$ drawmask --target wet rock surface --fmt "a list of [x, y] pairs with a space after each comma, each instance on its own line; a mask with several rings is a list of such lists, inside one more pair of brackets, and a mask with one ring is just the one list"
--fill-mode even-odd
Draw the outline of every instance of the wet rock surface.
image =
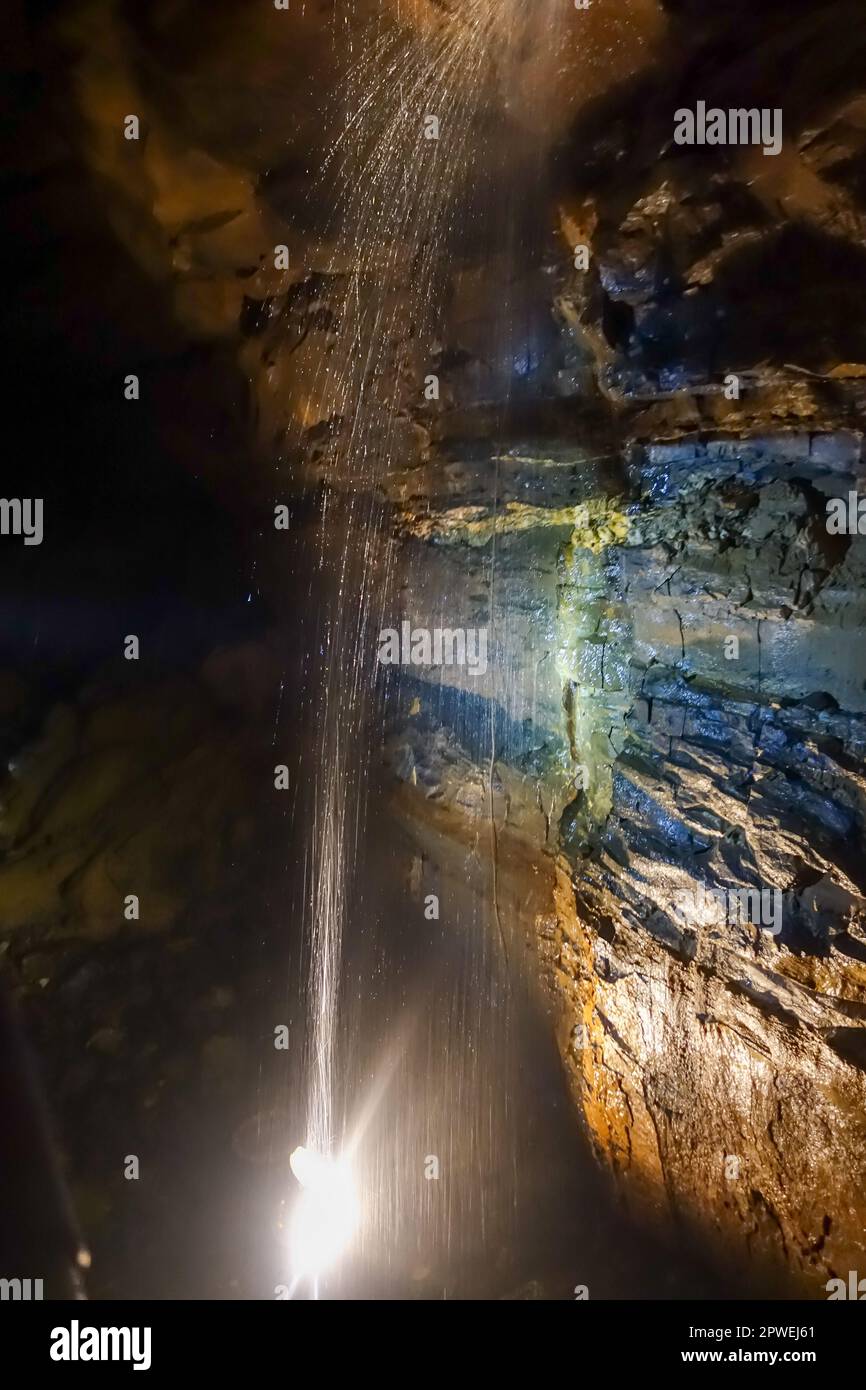
[[[663, 1221], [711, 1234], [717, 1247], [817, 1298], [829, 1277], [862, 1263], [863, 1019], [863, 764], [862, 537], [829, 534], [827, 499], [858, 495], [864, 465], [855, 268], [862, 251], [858, 107], [849, 55], [815, 54], [816, 16], [787, 16], [783, 39], [759, 21], [717, 62], [730, 17], [713, 22], [677, 6], [678, 36], [690, 55], [672, 95], [665, 67], [628, 89], [616, 90], [577, 120], [560, 215], [565, 246], [588, 245], [590, 271], [553, 271], [562, 341], [534, 388], [559, 393], [591, 372], [614, 411], [602, 430], [584, 418], [580, 450], [559, 428], [561, 473], [509, 436], [521, 426], [506, 420], [500, 458], [528, 458], [525, 483], [537, 507], [511, 501], [508, 466], [484, 503], [470, 474], [463, 508], [456, 488], [408, 526], [435, 548], [424, 574], [427, 591], [454, 586], [455, 550], [480, 577], [497, 546], [501, 598], [487, 596], [494, 643], [521, 648], [521, 670], [491, 673], [493, 782], [486, 812], [499, 826], [522, 825], [558, 862], [555, 910], [537, 923], [541, 968], [561, 1009], [560, 1049], [595, 1144], [633, 1202]], [[690, 88], [722, 105], [742, 105], [751, 90], [784, 107], [788, 145], [779, 163], [749, 153], [672, 150], [673, 107], [688, 103]], [[401, 735], [394, 765], [430, 799], [471, 810], [464, 738], [440, 693], [419, 704], [439, 708], [449, 733]], [[774, 930], [755, 913], [713, 913], [713, 896], [759, 889], [777, 894]], [[786, 51], [769, 88], [759, 80], [769, 54]], [[477, 757], [475, 815], [484, 814], [483, 760]], [[727, 373], [739, 375], [737, 399], [724, 394]], [[520, 588], [537, 602], [521, 622]]]

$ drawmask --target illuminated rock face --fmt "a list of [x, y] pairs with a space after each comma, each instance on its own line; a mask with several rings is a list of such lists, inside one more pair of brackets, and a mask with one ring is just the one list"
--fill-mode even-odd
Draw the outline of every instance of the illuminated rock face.
[[[570, 243], [589, 242], [595, 269], [564, 294], [567, 319], [597, 362], [602, 389], [623, 409], [626, 535], [607, 541], [599, 591], [595, 679], [578, 647], [573, 703], [613, 732], [609, 814], [569, 818], [564, 827], [555, 933], [543, 943], [553, 992], [567, 1001], [560, 1032], [563, 1053], [597, 1149], [649, 1206], [715, 1231], [728, 1248], [791, 1273], [797, 1285], [820, 1297], [831, 1274], [863, 1264], [863, 1136], [866, 915], [862, 869], [866, 665], [861, 642], [865, 554], [857, 526], [827, 527], [833, 498], [847, 499], [864, 473], [861, 316], [845, 307], [858, 297], [863, 262], [862, 131], [847, 55], [835, 58], [833, 81], [802, 82], [812, 45], [833, 46], [833, 30], [818, 35], [808, 15], [785, 30], [789, 69], [778, 81], [788, 143], [773, 174], [734, 150], [715, 160], [649, 155], [664, 144], [665, 104], [644, 88], [639, 137], [623, 116], [616, 175], [609, 147], [562, 219]], [[710, 921], [677, 909], [678, 894], [696, 884], [720, 889], [767, 886], [780, 892], [781, 932], [732, 918]], [[714, 72], [714, 101], [739, 88], [743, 106], [756, 74], [748, 53]], [[696, 54], [684, 92], [715, 52], [718, 35], [697, 39], [686, 22], [680, 32]], [[725, 398], [728, 373], [740, 377], [740, 397]], [[769, 20], [760, 41], [774, 45]], [[610, 718], [614, 691], [622, 718]], [[598, 149], [610, 138], [601, 120]]]
[[[771, 482], [724, 497], [724, 464], [714, 480], [664, 502], [637, 504], [631, 520], [643, 543], [608, 548], [607, 618], [613, 631], [605, 664], [625, 711], [611, 777], [611, 813], [579, 840], [564, 843], [554, 948], [547, 944], [552, 985], [570, 1001], [560, 1033], [567, 1064], [598, 1147], [647, 1199], [714, 1226], [730, 1242], [743, 1241], [752, 1256], [785, 1262], [808, 1284], [861, 1257], [862, 1213], [849, 1174], [858, 1169], [863, 1103], [864, 902], [858, 861], [863, 809], [863, 654], [852, 640], [859, 585], [844, 574], [852, 556], [824, 571], [817, 525], [797, 484]], [[717, 888], [773, 887], [782, 895], [781, 934], [735, 920], [708, 920], [679, 910], [680, 893], [696, 884]], [[577, 698], [608, 726], [610, 695], [583, 687]], [[807, 584], [807, 612], [790, 597], [812, 564], [822, 575], [819, 593]], [[725, 641], [739, 633], [737, 659], [725, 660]], [[803, 560], [795, 576], [784, 572], [792, 550]]]
[[[522, 515], [501, 512], [492, 649], [507, 625], [524, 662], [493, 669], [483, 691], [504, 711], [498, 732], [496, 818], [558, 859], [555, 910], [537, 916], [539, 960], [560, 1014], [558, 1037], [575, 1096], [600, 1154], [616, 1170], [635, 1206], [711, 1230], [726, 1249], [755, 1268], [788, 1269], [800, 1287], [817, 1296], [833, 1272], [862, 1264], [861, 1166], [864, 1094], [862, 1017], [866, 998], [866, 913], [860, 857], [864, 795], [864, 654], [855, 636], [862, 623], [864, 543], [856, 537], [833, 557], [824, 526], [823, 491], [850, 487], [859, 470], [859, 448], [845, 435], [795, 433], [742, 440], [702, 437], [630, 452], [632, 488], [563, 514], [553, 507], [524, 532]], [[484, 819], [484, 759], [474, 781], [454, 745], [433, 734], [438, 717], [460, 744], [464, 709], [431, 690], [394, 744], [395, 766], [438, 802]], [[482, 574], [477, 516], [441, 513], [433, 554], [414, 565], [413, 611]], [[683, 895], [701, 890], [772, 892], [779, 911], [771, 920], [683, 911]], [[827, 470], [820, 459], [847, 452], [849, 475]]]
[[[771, 104], [784, 106], [787, 144], [772, 171], [741, 150], [702, 162], [691, 153], [657, 160], [673, 130], [664, 100], [665, 71], [632, 94], [616, 90], [574, 133], [575, 190], [564, 172], [561, 227], [569, 247], [588, 246], [590, 271], [561, 269], [555, 305], [563, 327], [560, 361], [535, 375], [538, 394], [565, 393], [591, 370], [618, 413], [612, 435], [587, 415], [562, 420], [546, 451], [522, 423], [504, 443], [496, 510], [452, 441], [444, 440], [453, 487], [420, 488], [407, 530], [433, 547], [428, 564], [409, 559], [416, 605], [485, 577], [494, 530], [505, 613], [493, 603], [494, 633], [512, 624], [503, 669], [493, 671], [485, 693], [505, 709], [499, 743], [497, 816], [535, 838], [559, 863], [554, 912], [537, 917], [540, 962], [560, 1011], [560, 1048], [595, 1146], [636, 1206], [711, 1233], [726, 1252], [819, 1298], [835, 1272], [862, 1266], [866, 938], [863, 845], [866, 659], [861, 641], [866, 560], [855, 497], [865, 471], [862, 315], [858, 309], [863, 261], [862, 123], [852, 55], [832, 56], [834, 26], [818, 33], [810, 11], [774, 39], [770, 19], [744, 37], [744, 57], [716, 74], [718, 104], [756, 77], [746, 44], [784, 44], [789, 63]], [[460, 804], [460, 759], [452, 744], [425, 735], [423, 710], [395, 742], [396, 765], [452, 807]], [[706, 890], [735, 897], [758, 889], [773, 897], [772, 922], [748, 911], [707, 916], [699, 907]], [[682, 22], [676, 30], [695, 89], [722, 36]], [[825, 80], [804, 81], [814, 44], [828, 51]], [[521, 508], [511, 488], [518, 458], [535, 507]], [[862, 25], [851, 49], [862, 58]]]

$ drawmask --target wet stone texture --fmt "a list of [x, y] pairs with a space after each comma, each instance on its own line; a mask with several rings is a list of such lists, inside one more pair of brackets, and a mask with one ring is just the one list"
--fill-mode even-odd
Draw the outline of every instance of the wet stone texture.
[[[666, 68], [609, 93], [577, 126], [573, 156], [563, 155], [561, 229], [566, 249], [589, 245], [590, 272], [554, 271], [559, 354], [540, 390], [565, 398], [594, 379], [612, 407], [606, 428], [576, 416], [561, 418], [556, 449], [506, 438], [501, 457], [521, 456], [532, 507], [511, 500], [509, 465], [483, 499], [471, 470], [448, 465], [449, 496], [425, 499], [406, 528], [432, 548], [414, 611], [440, 586], [451, 592], [460, 568], [486, 586], [494, 646], [522, 653], [519, 673], [494, 669], [481, 684], [499, 710], [492, 807], [485, 797], [484, 760], [461, 772], [460, 729], [423, 733], [430, 704], [449, 722], [440, 693], [424, 698], [395, 745], [395, 768], [427, 798], [525, 830], [558, 865], [554, 908], [536, 917], [537, 958], [558, 1009], [560, 1050], [596, 1149], [636, 1208], [709, 1235], [719, 1249], [796, 1291], [820, 1298], [826, 1279], [864, 1264], [866, 885], [863, 868], [866, 653], [862, 644], [866, 540], [827, 532], [827, 500], [860, 492], [864, 470], [860, 269], [863, 260], [862, 101], [856, 90], [864, 31], [852, 23], [850, 51], [838, 52], [810, 7], [796, 8], [783, 27], [739, 14], [741, 57], [719, 60], [728, 11], [716, 21], [688, 6], [670, 6], [687, 59], [682, 103], [714, 60], [718, 105], [741, 105], [769, 64], [787, 128], [785, 155], [674, 150]], [[683, 912], [684, 891], [777, 891], [776, 931], [751, 923], [746, 913]], [[500, 597], [489, 593], [492, 546], [497, 546]], [[739, 399], [724, 397], [726, 374], [739, 375]], [[522, 588], [536, 608], [501, 596]]]
[[[785, 26], [786, 70], [775, 75], [789, 139], [784, 156], [753, 170], [736, 157], [697, 162], [688, 150], [651, 167], [640, 151], [600, 180], [582, 214], [592, 233], [595, 272], [569, 304], [569, 320], [588, 327], [603, 388], [617, 399], [624, 440], [626, 536], [605, 547], [602, 609], [592, 641], [605, 656], [592, 679], [581, 660], [573, 699], [611, 725], [609, 690], [622, 691], [623, 718], [616, 726], [609, 813], [561, 858], [556, 933], [544, 945], [551, 985], [567, 1002], [559, 1037], [574, 1087], [599, 1151], [650, 1206], [716, 1232], [724, 1245], [789, 1272], [796, 1287], [819, 1297], [826, 1279], [863, 1261], [864, 981], [866, 910], [862, 866], [866, 661], [862, 642], [864, 538], [827, 534], [826, 499], [859, 491], [864, 468], [859, 324], [840, 265], [862, 259], [861, 129], [846, 86], [847, 54], [815, 63], [812, 14]], [[781, 893], [780, 931], [678, 911], [679, 893], [697, 883], [713, 888], [771, 887]], [[716, 99], [742, 88], [755, 55], [719, 69]], [[643, 150], [662, 132], [659, 93], [644, 92]], [[695, 74], [717, 41], [682, 19], [695, 45]], [[740, 373], [741, 398], [728, 402], [719, 388], [726, 373]]]
[[[861, 856], [866, 661], [856, 636], [861, 625], [863, 542], [858, 536], [831, 546], [823, 522], [822, 489], [856, 486], [860, 443], [842, 434], [777, 436], [698, 438], [626, 449], [629, 491], [532, 520], [533, 530], [509, 537], [509, 512], [501, 513], [493, 642], [506, 630], [523, 652], [519, 675], [496, 667], [479, 683], [497, 703], [493, 815], [500, 827], [521, 829], [558, 861], [555, 913], [536, 917], [540, 966], [561, 1009], [559, 1035], [565, 1063], [594, 1141], [637, 1206], [715, 1233], [728, 1252], [771, 1270], [786, 1269], [812, 1295], [838, 1269], [856, 1268], [862, 1253], [862, 1213], [857, 1195], [863, 1144], [866, 911]], [[489, 814], [484, 764], [438, 685], [416, 699], [416, 712], [394, 747], [397, 772], [425, 794], [484, 823]], [[779, 934], [744, 921], [700, 920], [681, 911], [683, 890], [777, 889]], [[479, 555], [464, 518], [452, 514], [450, 535], [443, 518], [424, 579], [454, 585], [454, 548]], [[520, 587], [535, 600], [521, 619]], [[424, 731], [431, 709], [441, 731]]]

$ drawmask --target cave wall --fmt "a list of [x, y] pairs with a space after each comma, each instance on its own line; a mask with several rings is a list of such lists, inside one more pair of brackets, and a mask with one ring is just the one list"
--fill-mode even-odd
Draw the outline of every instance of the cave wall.
[[[535, 917], [538, 958], [558, 1014], [561, 1052], [589, 1134], [635, 1208], [710, 1234], [718, 1249], [810, 1296], [863, 1261], [865, 889], [862, 867], [866, 666], [862, 643], [865, 540], [828, 526], [828, 500], [860, 496], [864, 471], [861, 275], [863, 247], [862, 21], [845, 5], [719, 15], [672, 5], [671, 47], [654, 68], [582, 112], [557, 154], [561, 242], [548, 271], [559, 342], [533, 374], [536, 396], [560, 401], [555, 446], [544, 440], [543, 412], [501, 428], [497, 476], [480, 485], [466, 443], [433, 434], [433, 473], [445, 455], [449, 484], [403, 496], [410, 534], [430, 547], [423, 566], [407, 561], [409, 608], [433, 624], [444, 594], [480, 583], [493, 634], [506, 651], [522, 650], [521, 671], [492, 670], [483, 691], [495, 703], [493, 808], [484, 799], [483, 757], [476, 749], [475, 800], [465, 797], [467, 736], [459, 706], [443, 704], [439, 682], [478, 689], [458, 675], [433, 672], [433, 689], [394, 738], [395, 769], [425, 796], [527, 835], [558, 868], [554, 910]], [[749, 150], [675, 150], [673, 109], [702, 97], [725, 107], [755, 101], [784, 109], [785, 149], [777, 160]], [[773, 922], [726, 895], [757, 889], [772, 892]], [[567, 256], [586, 245], [590, 270], [570, 270]], [[510, 598], [500, 606], [490, 591], [491, 572]]]
[[[334, 63], [330, 14], [311, 5], [287, 18], [267, 8], [239, 26], [236, 5], [174, 6], [75, 5], [35, 39], [23, 26], [15, 110], [26, 148], [45, 109], [33, 72], [65, 73], [40, 179], [12, 178], [6, 200], [15, 225], [44, 224], [48, 238], [24, 266], [35, 349], [52, 343], [58, 288], [43, 247], [60, 220], [60, 265], [109, 277], [118, 321], [143, 326], [144, 338], [80, 314], [87, 361], [102, 394], [121, 360], [164, 396], [154, 427], [160, 449], [251, 525], [269, 531], [274, 502], [315, 498], [322, 481], [352, 496], [371, 487], [391, 516], [397, 586], [389, 622], [491, 627], [490, 670], [414, 671], [388, 714], [387, 757], [406, 818], [486, 847], [490, 820], [514, 865], [503, 910], [511, 937], [528, 940], [549, 993], [571, 1091], [599, 1154], [636, 1210], [713, 1233], [727, 1251], [784, 1272], [807, 1294], [862, 1262], [866, 944], [862, 863], [866, 682], [862, 645], [865, 539], [827, 531], [826, 500], [859, 492], [864, 471], [866, 212], [863, 24], [856, 5], [630, 5], [624, 21], [561, 66], [567, 94], [530, 120], [499, 112], [507, 143], [554, 142], [536, 204], [544, 230], [518, 267], [501, 246], [454, 246], [436, 343], [403, 331], [405, 286], [392, 277], [394, 335], [387, 353], [393, 458], [386, 477], [347, 476], [340, 441], [352, 427], [344, 396], [318, 389], [355, 330], [345, 291], [353, 266], [328, 230], [330, 189], [314, 176], [335, 136], [318, 96], [365, 80]], [[58, 909], [74, 942], [99, 940], [111, 911], [114, 806], [129, 771], [104, 752], [100, 712], [55, 714], [38, 751], [9, 769], [2, 925], [25, 986], [37, 995], [48, 976], [40, 929]], [[670, 143], [674, 108], [701, 99], [784, 108], [785, 152], [679, 151]], [[778, 890], [784, 903], [780, 932], [682, 910], [682, 892], [696, 888]], [[385, 44], [434, 39], [447, 19], [420, 3], [397, 7], [357, 6], [359, 42], [372, 26]], [[97, 830], [84, 845], [55, 772], [86, 753], [105, 780], [85, 787]], [[270, 535], [262, 561], [275, 613], [298, 598], [285, 590], [279, 540]], [[375, 303], [388, 246], [367, 264], [360, 298]], [[118, 133], [128, 110], [141, 114], [146, 138], [132, 151]], [[164, 927], [181, 915], [176, 876], [164, 883]], [[521, 79], [535, 106], [545, 72], [528, 62]], [[68, 864], [44, 840], [57, 827], [74, 842]], [[441, 376], [441, 400], [425, 404], [421, 384], [431, 367]], [[207, 835], [190, 831], [189, 855], [208, 859]], [[83, 1043], [114, 1021], [97, 1008]], [[291, 268], [276, 272], [272, 248], [285, 243]], [[590, 269], [574, 270], [573, 250], [586, 244]], [[727, 374], [739, 376], [740, 399], [725, 397]], [[475, 207], [466, 188], [450, 189], [460, 208]], [[209, 770], [194, 797], [212, 795]], [[220, 797], [211, 814], [232, 821]]]

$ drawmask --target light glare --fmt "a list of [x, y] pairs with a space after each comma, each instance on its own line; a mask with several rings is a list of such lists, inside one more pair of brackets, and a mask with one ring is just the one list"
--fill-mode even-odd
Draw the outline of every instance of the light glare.
[[293, 1273], [296, 1279], [316, 1279], [330, 1268], [352, 1240], [359, 1223], [360, 1208], [350, 1167], [345, 1159], [332, 1159], [299, 1145], [290, 1156], [291, 1168], [302, 1189], [291, 1221], [290, 1238]]

